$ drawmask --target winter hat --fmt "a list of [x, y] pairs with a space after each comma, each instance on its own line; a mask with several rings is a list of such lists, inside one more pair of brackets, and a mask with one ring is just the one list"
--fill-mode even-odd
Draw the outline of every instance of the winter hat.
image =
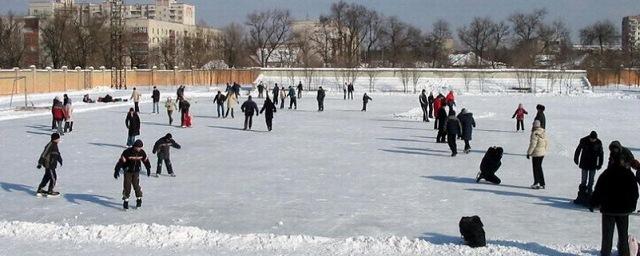
[[545, 110], [545, 106], [541, 104], [538, 104], [536, 107], [537, 110], [544, 111]]
[[60, 139], [60, 135], [58, 133], [55, 133], [51, 134], [51, 141], [58, 140], [56, 139]]
[[589, 138], [593, 139], [597, 139], [598, 137], [597, 133], [595, 131], [591, 131], [590, 136], [589, 134]]
[[133, 145], [133, 147], [143, 147], [143, 143], [142, 141], [138, 139], [138, 140], [135, 141]]
[[541, 122], [539, 120], [535, 120], [533, 123], [533, 128], [541, 128]]
[[465, 109], [467, 108], [463, 108], [461, 111], [461, 114], [465, 114], [469, 112]]
[[165, 138], [170, 139], [172, 138], [172, 134], [171, 133], [167, 133], [165, 136]]
[[448, 115], [451, 116], [455, 116], [456, 114], [455, 110], [451, 109], [453, 110], [450, 110]]

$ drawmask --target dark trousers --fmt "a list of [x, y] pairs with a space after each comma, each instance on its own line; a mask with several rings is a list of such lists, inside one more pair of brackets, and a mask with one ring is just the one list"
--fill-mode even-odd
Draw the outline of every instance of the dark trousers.
[[263, 98], [263, 91], [261, 90], [259, 90], [259, 93], [258, 98]]
[[161, 174], [162, 170], [162, 166], [163, 160], [166, 165], [167, 169], [167, 170], [169, 174], [173, 174], [173, 170], [171, 160], [167, 157], [160, 158], [160, 156], [157, 161], [157, 170], [156, 172], [158, 175]]
[[251, 129], [252, 125], [252, 119], [253, 115], [245, 115], [244, 128], [244, 130]]
[[456, 134], [447, 134], [447, 142], [452, 153], [452, 155], [456, 155], [457, 153]]
[[367, 103], [365, 102], [363, 102], [363, 107], [361, 111], [365, 111], [366, 113], [367, 109], [366, 106], [367, 108]]
[[438, 131], [436, 141], [440, 143], [440, 142], [444, 143], [445, 141], [446, 136], [446, 132], [445, 132], [444, 128], [442, 128], [438, 129]]
[[155, 101], [153, 101], [152, 108], [153, 106], [153, 110], [152, 113], [159, 113], [159, 102]]
[[169, 110], [167, 110], [167, 112], [169, 119], [169, 124], [171, 125], [173, 121], [172, 114], [173, 111]]
[[323, 111], [324, 109], [324, 100], [318, 100], [318, 111]]
[[470, 140], [464, 139], [465, 146], [464, 148], [465, 152], [466, 150], [470, 150], [471, 149], [469, 141]]
[[517, 125], [516, 123], [517, 129], [517, 131], [522, 130], [524, 131], [524, 121], [522, 120], [517, 120]]
[[353, 100], [353, 91], [349, 91], [348, 94], [348, 98]]
[[67, 132], [72, 132], [73, 128], [73, 121], [69, 121], [71, 122], [65, 122], [64, 132], [66, 133]]
[[495, 174], [491, 173], [487, 174], [482, 174], [482, 176], [481, 177], [487, 181], [494, 184], [500, 184], [501, 182], [501, 181]]
[[293, 105], [296, 110], [297, 108], [297, 99], [294, 97], [290, 97], [290, 104], [289, 109], [293, 108], [292, 107]]
[[278, 100], [278, 92], [274, 92], [273, 95], [274, 101], [273, 102], [277, 104]]
[[284, 109], [284, 105], [285, 99], [283, 98], [281, 98], [280, 109]]
[[612, 244], [614, 229], [614, 227], [617, 227], [618, 235], [618, 255], [629, 255], [628, 233], [629, 215], [612, 215], [602, 214], [602, 239], [601, 250], [600, 255], [605, 256], [611, 255]]
[[60, 135], [64, 135], [64, 131], [63, 120], [57, 120], [55, 121], [56, 125], [57, 133]]
[[297, 95], [298, 98], [302, 98], [302, 91], [300, 90], [298, 90]]
[[429, 118], [433, 118], [433, 104], [429, 104]]
[[142, 192], [141, 188], [139, 184], [139, 173], [137, 172], [125, 172], [124, 174], [123, 185], [123, 200], [128, 201], [129, 198], [131, 193], [131, 188], [133, 187], [135, 194], [136, 198], [142, 198]]
[[421, 106], [423, 113], [423, 122], [429, 122], [428, 109], [428, 105], [421, 105]]
[[189, 113], [185, 111], [181, 111], [181, 116], [180, 114], [181, 120], [181, 126], [185, 126], [185, 122], [184, 117], [185, 119], [185, 113]]
[[230, 113], [231, 113], [231, 117], [234, 118], [234, 108], [229, 108], [231, 107], [227, 106], [227, 110], [225, 116], [224, 114], [225, 119], [229, 114]]
[[265, 119], [268, 130], [269, 131], [273, 130], [272, 129], [272, 119], [274, 118], [270, 117], [269, 117], [265, 118]]
[[127, 142], [127, 146], [132, 146], [134, 143], [136, 139], [136, 136], [134, 135], [132, 136], [128, 136]]
[[139, 103], [138, 102], [134, 102], [134, 108], [136, 113], [140, 112], [139, 111]]
[[434, 129], [438, 129], [439, 127], [439, 123], [440, 123], [438, 118], [435, 118], [434, 121]]
[[543, 158], [545, 157], [532, 157], [532, 163], [534, 179], [534, 184], [538, 184], [542, 186], [545, 186], [545, 182], [544, 177], [542, 166]]
[[57, 180], [57, 174], [55, 169], [45, 169], [45, 173], [43, 177], [41, 182], [38, 187], [38, 190], [43, 189], [47, 184], [48, 183], [49, 184], [48, 188], [48, 192], [52, 192], [56, 184]]
[[582, 186], [586, 187], [589, 194], [591, 194], [593, 190], [592, 190], [594, 182], [594, 178], [596, 170], [587, 170], [583, 169], [582, 172], [581, 182], [580, 186]]
[[348, 99], [347, 98], [347, 90], [343, 90], [344, 96], [344, 100]]
[[55, 119], [52, 117], [52, 127], [51, 125], [52, 128], [50, 129], [55, 130], [57, 128]]
[[225, 104], [217, 104], [217, 112], [218, 118], [220, 118], [222, 114], [223, 115], [225, 114], [224, 105]]

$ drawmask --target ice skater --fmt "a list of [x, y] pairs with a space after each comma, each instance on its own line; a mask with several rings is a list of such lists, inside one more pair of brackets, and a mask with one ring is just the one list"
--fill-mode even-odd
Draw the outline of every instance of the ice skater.
[[222, 117], [220, 116], [224, 117], [225, 113], [224, 102], [225, 104], [226, 99], [225, 95], [223, 95], [219, 90], [214, 98], [214, 99], [213, 103], [216, 104], [216, 107], [218, 118]]
[[433, 92], [430, 92], [430, 93], [427, 99], [428, 99], [429, 111], [429, 118], [433, 118], [434, 104], [435, 99], [433, 95]]
[[138, 113], [139, 113], [139, 103], [141, 96], [141, 95], [137, 90], [134, 86], [132, 94], [130, 98], [130, 100], [133, 100], [134, 104], [135, 112]]
[[146, 153], [143, 149], [143, 142], [140, 140], [136, 140], [133, 144], [133, 146], [124, 150], [121, 155], [114, 169], [114, 178], [118, 179], [122, 170], [124, 172], [123, 187], [123, 207], [125, 210], [129, 208], [128, 202], [130, 197], [132, 186], [134, 190], [136, 198], [136, 208], [141, 207], [143, 194], [139, 182], [139, 174], [143, 165], [143, 163], [147, 171], [147, 176], [150, 176], [151, 166], [149, 159], [147, 157]]
[[540, 104], [539, 103], [536, 107], [537, 113], [534, 119], [534, 121], [539, 121], [540, 123], [541, 128], [546, 129], [546, 118], [544, 113], [545, 109], [545, 106]]
[[63, 123], [65, 116], [63, 103], [58, 100], [53, 107], [52, 110], [53, 119], [55, 124], [55, 128], [53, 129], [56, 129], [58, 134], [60, 135], [64, 135], [64, 128]]
[[125, 124], [128, 130], [128, 133], [127, 146], [132, 146], [136, 139], [137, 138], [135, 137], [140, 135], [140, 119], [137, 112], [134, 111], [134, 108], [130, 108], [126, 118], [125, 120]]
[[237, 97], [235, 93], [231, 92], [228, 92], [226, 96], [227, 110], [224, 116], [225, 118], [228, 117], [229, 113], [231, 113], [231, 118], [234, 118], [234, 110], [238, 103]]
[[364, 112], [368, 111], [367, 110], [367, 105], [369, 101], [372, 101], [372, 98], [370, 97], [365, 93], [364, 92], [363, 99], [363, 106], [361, 111]]
[[545, 182], [544, 175], [542, 167], [542, 163], [547, 150], [548, 145], [546, 133], [544, 128], [542, 128], [539, 120], [534, 121], [530, 138], [530, 144], [526, 154], [527, 159], [532, 158], [532, 166], [533, 170], [534, 182], [531, 188], [534, 189], [545, 189]]
[[521, 130], [524, 132], [524, 117], [529, 113], [524, 108], [522, 104], [519, 104], [512, 117], [512, 119], [515, 118], [516, 120], [516, 124], [517, 132]]
[[458, 120], [460, 121], [462, 132], [460, 136], [463, 141], [464, 141], [465, 145], [464, 149], [464, 153], [468, 154], [470, 152], [471, 148], [470, 143], [469, 143], [472, 139], [472, 132], [476, 125], [475, 121], [473, 117], [473, 113], [469, 112], [468, 112], [466, 108], [463, 108], [458, 116]]
[[261, 80], [257, 86], [258, 94], [258, 98], [262, 98], [264, 97], [263, 95], [264, 89], [265, 91], [265, 87], [262, 82]]
[[168, 173], [171, 177], [175, 177], [175, 175], [170, 158], [170, 151], [171, 147], [178, 149], [181, 149], [181, 146], [177, 143], [175, 141], [172, 137], [172, 133], [167, 133], [167, 134], [155, 142], [152, 153], [157, 155], [157, 167], [155, 177], [160, 177], [162, 170], [162, 164], [163, 160], [166, 165]]
[[458, 136], [461, 136], [462, 127], [460, 122], [456, 116], [456, 112], [450, 109], [448, 117], [444, 123], [445, 131], [447, 139], [447, 142], [452, 153], [451, 156], [454, 157], [457, 155], [457, 145], [456, 140]]
[[297, 86], [297, 97], [301, 99], [302, 98], [303, 86], [301, 81], [299, 81], [299, 84]]
[[153, 106], [152, 104], [153, 109], [152, 113], [159, 114], [159, 107], [160, 95], [160, 91], [154, 85], [152, 93]]
[[320, 112], [324, 111], [324, 103], [325, 95], [326, 95], [324, 90], [321, 85], [318, 89], [317, 93], [318, 111]]
[[290, 104], [289, 109], [292, 109], [293, 106], [295, 110], [296, 108], [297, 110], [297, 105], [296, 94], [295, 90], [291, 85], [289, 88], [288, 96], [290, 99]]
[[[437, 112], [436, 113], [436, 123], [438, 123], [437, 127], [438, 131], [436, 141], [438, 143], [445, 143], [446, 135], [446, 128], [445, 123], [447, 119], [447, 110], [443, 107], [439, 107]], [[444, 100], [440, 100], [441, 103]]]
[[[60, 142], [60, 135], [57, 133], [52, 133], [50, 139], [50, 140], [45, 147], [38, 160], [37, 169], [45, 168], [45, 172], [40, 184], [39, 183], [38, 188], [36, 194], [38, 196], [57, 196], [61, 193], [54, 191], [57, 180], [57, 175], [56, 170], [58, 162], [62, 166], [63, 162], [58, 146]], [[45, 192], [44, 188], [48, 183], [48, 188]]]
[[501, 159], [503, 155], [503, 148], [496, 146], [491, 146], [487, 151], [483, 157], [480, 166], [480, 171], [476, 177], [476, 182], [479, 183], [483, 179], [491, 183], [500, 185], [501, 181], [495, 174], [501, 166]]
[[349, 83], [347, 87], [347, 91], [348, 93], [347, 98], [353, 100], [354, 87], [352, 83]]
[[256, 103], [253, 101], [251, 96], [248, 96], [248, 100], [244, 102], [241, 107], [241, 111], [245, 114], [244, 129], [245, 130], [249, 129], [250, 131], [252, 127], [252, 122], [253, 114], [255, 113], [257, 117], [259, 114], [259, 110]]
[[171, 97], [167, 97], [166, 103], [165, 104], [165, 108], [166, 108], [169, 120], [169, 125], [172, 125], [173, 119], [172, 114], [177, 108], [176, 104], [175, 103], [172, 99]]
[[423, 89], [419, 97], [419, 100], [421, 108], [423, 112], [423, 122], [429, 122], [429, 101], [426, 95], [426, 90]]
[[589, 135], [580, 139], [579, 144], [576, 149], [574, 155], [574, 162], [581, 170], [581, 181], [577, 198], [573, 202], [577, 204], [588, 205], [592, 192], [596, 170], [601, 170], [603, 163], [603, 147], [601, 141], [599, 140], [596, 132], [592, 131]]
[[72, 105], [72, 101], [68, 98], [65, 98], [64, 107], [63, 105], [65, 123], [64, 128], [64, 133], [71, 132], [73, 131], [73, 123], [74, 125], [73, 116], [73, 111], [74, 109]]
[[262, 108], [259, 113], [263, 113], [264, 111], [265, 119], [268, 131], [272, 131], [272, 126], [273, 114], [277, 112], [277, 109], [275, 105], [267, 95], [267, 97], [264, 103]]
[[272, 90], [273, 100], [274, 104], [278, 105], [277, 104], [278, 102], [278, 98], [280, 91], [280, 90], [277, 83], [275, 83], [274, 88]]

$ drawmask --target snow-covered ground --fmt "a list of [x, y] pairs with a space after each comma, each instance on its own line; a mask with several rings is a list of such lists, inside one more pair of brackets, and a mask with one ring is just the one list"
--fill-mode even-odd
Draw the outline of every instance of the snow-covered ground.
[[[634, 114], [640, 111], [635, 91], [608, 91], [567, 96], [518, 94], [458, 95], [459, 108], [465, 107], [474, 113], [478, 126], [475, 130], [471, 153], [451, 158], [446, 144], [436, 144], [433, 123], [417, 122], [417, 96], [374, 92], [367, 113], [360, 112], [362, 93], [356, 93], [356, 100], [346, 101], [338, 94], [329, 94], [323, 114], [316, 112], [315, 93], [306, 93], [297, 110], [280, 110], [276, 113], [273, 132], [266, 132], [263, 116], [254, 119], [254, 131], [242, 131], [241, 112], [233, 119], [217, 119], [210, 88], [190, 89], [186, 92], [193, 100], [194, 127], [189, 129], [168, 126], [166, 114], [152, 115], [149, 100], [141, 105], [142, 138], [149, 156], [154, 141], [169, 131], [184, 148], [171, 153], [177, 177], [141, 178], [145, 202], [142, 209], [122, 212], [121, 205], [122, 180], [113, 180], [113, 167], [126, 142], [125, 113], [131, 103], [115, 104], [105, 108], [100, 103], [75, 106], [86, 110], [75, 113], [74, 132], [64, 136], [60, 147], [65, 163], [58, 170], [58, 189], [65, 195], [55, 199], [35, 198], [33, 192], [43, 172], [35, 168], [37, 158], [50, 135], [50, 118], [45, 110], [42, 114], [17, 118], [15, 113], [5, 113], [0, 125], [1, 148], [0, 193], [0, 255], [116, 255], [133, 253], [137, 255], [296, 255], [597, 255], [600, 238], [600, 215], [574, 205], [570, 201], [576, 196], [580, 173], [571, 159], [578, 140], [595, 129], [605, 144], [617, 139], [634, 152], [640, 151]], [[532, 182], [531, 165], [525, 156], [529, 133], [514, 133], [515, 122], [510, 118], [518, 103], [523, 103], [530, 112], [526, 124], [531, 125], [536, 103], [545, 103], [550, 151], [543, 164], [548, 187], [544, 190], [527, 189]], [[503, 165], [498, 175], [504, 182], [499, 186], [475, 183], [474, 178], [485, 148], [497, 144], [505, 148]], [[460, 216], [479, 215], [484, 221], [489, 247], [472, 249], [461, 244], [458, 226]], [[640, 235], [638, 216], [630, 219], [630, 233]], [[164, 88], [163, 97], [175, 94], [172, 88]], [[43, 95], [41, 104], [50, 104], [50, 95]], [[131, 92], [112, 92], [125, 98]], [[73, 102], [81, 102], [79, 93]]]

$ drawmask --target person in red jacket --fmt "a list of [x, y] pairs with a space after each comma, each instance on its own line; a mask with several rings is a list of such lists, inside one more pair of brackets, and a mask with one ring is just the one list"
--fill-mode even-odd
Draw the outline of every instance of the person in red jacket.
[[456, 105], [455, 102], [455, 97], [453, 91], [451, 91], [447, 94], [446, 99], [446, 105], [450, 107], [451, 109], [451, 107]]
[[516, 127], [517, 125], [517, 131], [520, 131], [521, 128], [524, 133], [524, 116], [528, 114], [528, 112], [524, 109], [522, 104], [519, 104], [518, 107], [514, 113], [512, 117], [512, 118], [516, 118], [517, 122]]
[[439, 126], [438, 118], [438, 114], [439, 110], [442, 106], [442, 99], [445, 97], [441, 94], [439, 94], [434, 101], [433, 106], [434, 113], [435, 117], [434, 128], [435, 129], [437, 130]]
[[64, 127], [62, 123], [63, 123], [65, 116], [64, 109], [62, 104], [63, 103], [58, 101], [53, 107], [52, 110], [53, 118], [56, 124], [57, 133], [60, 135], [64, 135], [64, 131], [63, 129]]

